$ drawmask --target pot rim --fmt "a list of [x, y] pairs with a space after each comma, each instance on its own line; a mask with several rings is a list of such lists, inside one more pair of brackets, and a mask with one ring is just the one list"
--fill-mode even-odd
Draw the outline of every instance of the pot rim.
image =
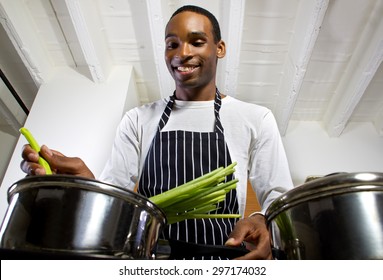
[[383, 191], [383, 173], [377, 172], [355, 172], [353, 173], [341, 173], [331, 174], [327, 176], [313, 180], [298, 186], [288, 191], [280, 196], [270, 204], [265, 213], [266, 221], [268, 225], [278, 214], [299, 204], [313, 200], [341, 194], [370, 191]]
[[69, 188], [90, 191], [112, 196], [130, 203], [133, 203], [139, 207], [145, 207], [145, 210], [152, 212], [156, 217], [158, 219], [162, 220], [165, 225], [167, 222], [166, 216], [161, 208], [152, 202], [146, 197], [140, 194], [124, 188], [115, 185], [84, 177], [71, 175], [53, 174], [55, 175], [44, 175], [28, 176], [14, 183], [8, 190], [8, 201], [9, 203], [14, 195], [20, 193], [34, 189], [45, 188]]

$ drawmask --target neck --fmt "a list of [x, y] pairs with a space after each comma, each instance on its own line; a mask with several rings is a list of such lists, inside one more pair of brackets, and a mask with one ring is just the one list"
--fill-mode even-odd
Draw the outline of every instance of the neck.
[[214, 100], [216, 91], [216, 87], [214, 83], [213, 85], [210, 85], [203, 88], [186, 88], [176, 87], [176, 98], [177, 100], [190, 101], [205, 101]]

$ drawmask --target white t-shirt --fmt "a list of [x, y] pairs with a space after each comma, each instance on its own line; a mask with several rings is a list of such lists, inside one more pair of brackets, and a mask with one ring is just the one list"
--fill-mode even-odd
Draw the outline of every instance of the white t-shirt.
[[[220, 117], [224, 132], [226, 142], [233, 162], [237, 162], [235, 177], [240, 180], [237, 185], [237, 192], [240, 212], [243, 216], [246, 202], [247, 180], [249, 180], [255, 192], [264, 213], [274, 199], [293, 187], [287, 159], [275, 119], [271, 111], [265, 107], [244, 102], [227, 95], [222, 101], [220, 112]], [[158, 123], [167, 103], [170, 98], [166, 98], [155, 102], [132, 109], [125, 114], [118, 128], [110, 157], [99, 179], [106, 182], [127, 188], [132, 190], [138, 181], [149, 148], [157, 130]], [[213, 101], [182, 101], [176, 100], [168, 122], [162, 131], [175, 130], [180, 130], [204, 132], [210, 132], [214, 131], [215, 118]]]

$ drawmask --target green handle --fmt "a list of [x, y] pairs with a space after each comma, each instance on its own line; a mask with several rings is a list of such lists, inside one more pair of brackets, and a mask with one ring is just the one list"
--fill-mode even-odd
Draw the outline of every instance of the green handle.
[[[35, 150], [38, 154], [40, 151], [40, 147], [35, 139], [27, 128], [23, 127], [18, 131], [26, 138], [26, 139], [34, 151]], [[53, 174], [50, 167], [49, 164], [43, 157], [39, 156], [38, 162], [45, 170], [47, 175]]]

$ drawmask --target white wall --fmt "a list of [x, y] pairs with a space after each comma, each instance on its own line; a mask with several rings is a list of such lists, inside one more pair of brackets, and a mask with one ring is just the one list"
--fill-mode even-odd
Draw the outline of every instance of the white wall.
[[[68, 156], [77, 156], [84, 160], [96, 176], [100, 173], [112, 146], [116, 128], [124, 112], [128, 109], [138, 105], [138, 101], [132, 67], [116, 67], [112, 72], [105, 83], [97, 84], [69, 68], [62, 68], [55, 73], [50, 81], [40, 87], [37, 95], [25, 125], [32, 133], [40, 145], [45, 144], [50, 148], [58, 150]], [[12, 184], [26, 175], [20, 170], [21, 154], [21, 148], [27, 141], [21, 136], [17, 143], [6, 172], [0, 190], [0, 222], [4, 216], [7, 206], [7, 190]]]
[[287, 132], [283, 139], [290, 166], [291, 172], [295, 185], [298, 185], [304, 182], [307, 176], [311, 175], [320, 176], [336, 172], [362, 172], [366, 171], [375, 172], [383, 172], [383, 137], [378, 135], [377, 131], [372, 124], [364, 123], [350, 123], [340, 137], [329, 137], [318, 122], [290, 122]]

